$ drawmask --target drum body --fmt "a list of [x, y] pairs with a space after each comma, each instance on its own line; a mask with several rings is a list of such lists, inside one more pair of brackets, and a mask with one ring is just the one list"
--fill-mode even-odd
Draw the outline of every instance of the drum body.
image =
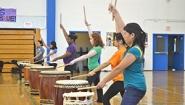
[[30, 90], [31, 94], [39, 94], [40, 80], [39, 76], [41, 71], [54, 71], [55, 70], [53, 66], [38, 66], [36, 67], [31, 67], [30, 70], [30, 77], [29, 75], [30, 79], [29, 77], [30, 85]]
[[64, 98], [63, 105], [93, 105], [93, 102], [92, 102], [94, 94], [93, 92], [73, 92], [69, 93], [64, 93], [63, 96]]
[[29, 64], [25, 66], [24, 69], [24, 81], [25, 83], [29, 83], [30, 69], [32, 67], [41, 66], [41, 64]]
[[[54, 100], [54, 105], [63, 105], [63, 94], [66, 93], [74, 92], [78, 92], [78, 90], [76, 89], [80, 88], [87, 87], [89, 86], [88, 81], [84, 80], [60, 80], [56, 81], [56, 82], [54, 86], [55, 87]], [[86, 91], [88, 90], [83, 90]]]
[[24, 81], [25, 83], [29, 83], [29, 78], [30, 72], [29, 74], [30, 70], [30, 67], [25, 67], [24, 70]]
[[40, 94], [40, 103], [46, 104], [50, 104], [54, 103], [53, 98], [54, 100], [54, 88], [55, 90], [54, 86], [56, 81], [59, 80], [69, 80], [70, 78], [70, 71], [41, 71], [40, 74], [40, 90], [39, 88]]

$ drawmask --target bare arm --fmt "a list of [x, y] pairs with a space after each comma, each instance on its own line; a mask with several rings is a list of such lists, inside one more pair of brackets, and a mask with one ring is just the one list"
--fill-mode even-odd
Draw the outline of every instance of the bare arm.
[[33, 37], [34, 37], [34, 42], [36, 47], [37, 47], [37, 43], [35, 33]]
[[110, 9], [114, 17], [119, 30], [122, 34], [123, 36], [124, 32], [123, 34], [123, 29], [125, 26], [125, 24], [120, 15], [116, 8], [116, 7], [111, 4], [109, 6], [109, 11]]
[[89, 58], [92, 57], [98, 53], [94, 50], [93, 50], [87, 54], [84, 55], [80, 57], [75, 59], [74, 61], [76, 62], [84, 60]]
[[41, 52], [35, 56], [34, 59], [35, 59], [42, 55], [42, 52]]
[[120, 31], [117, 25], [116, 20], [115, 23], [116, 33], [120, 33]]
[[92, 71], [97, 72], [101, 70], [110, 65], [110, 62], [108, 61], [106, 62], [105, 62], [99, 66], [95, 69]]
[[53, 61], [57, 61], [57, 60], [66, 58], [70, 56], [71, 54], [71, 53], [67, 51], [66, 53], [61, 56], [54, 58]]
[[87, 54], [77, 58], [70, 62], [69, 65], [72, 65], [77, 62], [80, 61], [87, 59], [91, 57], [92, 57], [98, 53], [94, 50], [93, 50]]
[[90, 27], [90, 25], [87, 21], [86, 19], [85, 22], [86, 27], [87, 26], [89, 36], [90, 38], [92, 33], [93, 33]]
[[65, 29], [61, 23], [60, 25], [61, 30], [62, 29], [64, 36], [67, 42], [67, 40], [68, 35]]
[[90, 72], [89, 71], [88, 76], [92, 76], [97, 72], [110, 65], [110, 62], [108, 61], [106, 62], [105, 62]]
[[136, 58], [133, 54], [129, 53], [128, 53], [120, 63], [119, 65], [114, 68], [115, 69], [110, 72], [112, 73], [110, 73], [99, 83], [98, 83], [97, 87], [99, 88], [103, 88], [107, 82], [111, 80], [111, 79], [115, 77], [126, 68], [132, 64], [136, 59]]
[[52, 52], [50, 53], [41, 59], [43, 60], [48, 57], [56, 53], [54, 52]]
[[43, 39], [41, 38], [42, 41], [45, 48], [46, 47], [49, 51], [50, 49], [50, 47], [46, 45]]

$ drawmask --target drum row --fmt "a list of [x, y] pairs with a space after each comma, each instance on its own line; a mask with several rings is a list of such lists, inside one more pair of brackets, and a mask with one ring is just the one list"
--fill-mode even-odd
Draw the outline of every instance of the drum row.
[[30, 93], [33, 94], [39, 94], [40, 96], [40, 104], [45, 104], [64, 105], [92, 105], [92, 99], [94, 95], [95, 94], [91, 92], [87, 92], [88, 90], [79, 91], [76, 89], [80, 88], [89, 87], [88, 81], [84, 80], [70, 80], [70, 77], [71, 75], [69, 71], [56, 71], [53, 66], [46, 66], [36, 65], [32, 65], [30, 66], [26, 66], [25, 68], [24, 75], [25, 79], [24, 77], [26, 83], [29, 83], [30, 87]]

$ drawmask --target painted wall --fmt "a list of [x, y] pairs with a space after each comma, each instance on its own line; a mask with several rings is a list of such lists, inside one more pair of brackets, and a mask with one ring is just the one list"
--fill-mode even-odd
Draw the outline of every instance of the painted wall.
[[[75, 33], [78, 37], [77, 41], [76, 39], [77, 48], [77, 52], [80, 52], [80, 46], [83, 50], [83, 52], [88, 52], [92, 47], [91, 42], [90, 44], [90, 39], [88, 33]], [[83, 62], [83, 66], [87, 66], [87, 60], [84, 60]], [[77, 54], [76, 57], [79, 57], [80, 55], [81, 54]], [[87, 47], [88, 49], [89, 50], [86, 49]]]
[[[118, 0], [117, 3], [117, 7], [125, 23], [136, 22], [140, 24], [144, 31], [148, 33], [148, 45], [146, 49], [145, 56], [145, 70], [152, 70], [152, 47], [153, 33], [154, 33], [185, 34], [185, 11], [184, 13], [185, 7], [185, 0], [144, 0], [140, 1], [136, 0], [128, 0], [130, 1]], [[62, 55], [65, 51], [67, 46], [68, 46], [63, 36], [63, 33], [59, 27], [60, 17], [60, 13], [62, 13], [62, 22], [67, 31], [68, 32], [73, 30], [78, 31], [87, 31], [86, 27], [84, 23], [83, 6], [84, 4], [86, 7], [86, 11], [87, 19], [91, 25], [92, 30], [101, 31], [101, 35], [105, 44], [106, 37], [106, 32], [115, 32], [114, 22], [110, 20], [113, 20], [107, 9], [110, 1], [108, 0], [56, 0], [56, 41], [59, 49], [58, 55]], [[23, 22], [33, 22], [33, 27], [41, 28], [41, 33], [44, 40], [46, 40], [46, 1], [44, 0], [1, 0], [1, 8], [17, 8], [17, 23], [9, 23], [1, 22], [0, 27], [11, 28], [23, 28]], [[101, 62], [108, 60], [108, 56], [110, 56], [116, 51], [116, 47], [105, 47], [102, 54], [101, 58]], [[171, 26], [171, 30], [166, 32], [165, 28], [167, 26]], [[111, 69], [109, 67], [105, 69]], [[63, 61], [61, 60], [59, 63]]]
[[[81, 51], [80, 50], [80, 46], [81, 48], [82, 46], [83, 52], [86, 52], [86, 48], [87, 46], [89, 50], [88, 51], [92, 48], [92, 46], [90, 42], [90, 39], [88, 33], [75, 33], [78, 37], [77, 41], [76, 39], [77, 48], [77, 52]], [[85, 44], [84, 45], [84, 43], [85, 43]]]
[[46, 40], [46, 9], [46, 0], [0, 0], [0, 7], [3, 8], [15, 8], [17, 11], [17, 21], [15, 23], [5, 22], [0, 22], [0, 28], [23, 28], [23, 23], [26, 22], [32, 22], [33, 24], [33, 28], [40, 28], [41, 32], [41, 34], [44, 40]]
[[[140, 1], [136, 0], [128, 0], [130, 1], [119, 0], [117, 3], [117, 7], [125, 23], [136, 22], [142, 27], [144, 31], [148, 33], [148, 46], [146, 47], [145, 58], [145, 70], [152, 70], [152, 55], [153, 57], [152, 50], [153, 46], [152, 48], [153, 33], [178, 33], [185, 34], [185, 11], [184, 13], [185, 7], [185, 1], [183, 0], [144, 0]], [[86, 8], [86, 12], [87, 20], [92, 24], [91, 26], [92, 30], [96, 30], [101, 31], [102, 38], [103, 38], [105, 44], [106, 35], [106, 32], [113, 32], [115, 31], [115, 27], [114, 22], [110, 20], [112, 18], [107, 9], [108, 9], [108, 5], [110, 1], [104, 0], [57, 0], [56, 3], [56, 39], [60, 48], [62, 48], [63, 49], [59, 52], [63, 52], [67, 45], [66, 43], [63, 43], [64, 38], [60, 35], [62, 34], [60, 29], [59, 28], [60, 15], [58, 14], [62, 13], [62, 22], [68, 32], [71, 30], [77, 30], [82, 31], [87, 30], [85, 24], [84, 26], [83, 4]], [[101, 59], [102, 62], [106, 61], [108, 56], [111, 56], [116, 50], [116, 48], [112, 47], [105, 47], [102, 54]], [[165, 30], [166, 26], [171, 26], [171, 30], [167, 31]], [[105, 69], [110, 69], [110, 67], [109, 67]]]

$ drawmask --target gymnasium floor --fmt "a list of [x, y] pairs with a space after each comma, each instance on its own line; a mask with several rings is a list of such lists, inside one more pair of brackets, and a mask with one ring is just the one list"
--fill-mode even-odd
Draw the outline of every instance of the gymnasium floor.
[[[185, 72], [183, 71], [144, 71], [145, 76], [148, 90], [144, 98], [140, 101], [139, 105], [185, 105], [185, 89], [184, 85], [185, 83], [184, 78]], [[29, 86], [25, 86], [24, 83], [19, 81], [18, 78], [19, 78], [18, 74], [6, 73], [0, 73], [0, 105], [39, 105], [39, 95], [31, 95], [29, 91]], [[114, 98], [111, 99], [111, 105], [119, 105], [121, 101], [121, 97], [118, 93]], [[102, 78], [108, 74], [108, 72], [102, 72], [101, 75]], [[107, 86], [104, 89], [104, 93], [109, 86], [110, 86], [111, 82], [109, 82]], [[95, 102], [92, 104], [97, 105], [103, 105], [103, 104]], [[94, 99], [96, 99], [96, 96], [94, 96]], [[74, 75], [78, 75], [77, 73]]]

